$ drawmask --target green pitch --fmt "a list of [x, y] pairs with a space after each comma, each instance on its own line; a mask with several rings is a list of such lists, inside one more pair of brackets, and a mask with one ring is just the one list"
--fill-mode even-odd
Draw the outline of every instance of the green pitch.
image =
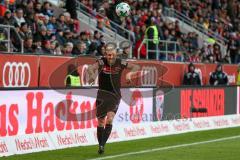
[[153, 138], [132, 141], [115, 143], [107, 144], [105, 148], [105, 154], [100, 156], [97, 153], [97, 146], [81, 147], [52, 151], [28, 154], [24, 155], [19, 155], [7, 157], [1, 157], [0, 160], [70, 160], [101, 159], [123, 160], [127, 160], [131, 159], [136, 160], [154, 160], [158, 159], [163, 160], [209, 160], [207, 159], [216, 160], [236, 160], [240, 159], [240, 127], [236, 128], [232, 128], [197, 132], [175, 135]]

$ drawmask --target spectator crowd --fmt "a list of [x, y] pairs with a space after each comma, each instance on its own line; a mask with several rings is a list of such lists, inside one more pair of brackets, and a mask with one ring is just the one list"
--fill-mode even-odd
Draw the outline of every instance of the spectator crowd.
[[[179, 60], [193, 62], [202, 62], [215, 63], [219, 62], [226, 63], [239, 63], [240, 61], [239, 53], [240, 39], [239, 33], [240, 3], [238, 0], [198, 0], [194, 1], [190, 0], [141, 0], [137, 1], [131, 0], [124, 0], [130, 5], [132, 9], [131, 13], [132, 15], [124, 19], [119, 19], [114, 12], [114, 8], [120, 1], [116, 0], [111, 1], [112, 3], [106, 0], [92, 0], [94, 1], [81, 0], [81, 2], [90, 8], [97, 10], [104, 9], [108, 18], [125, 28], [134, 32], [135, 47], [134, 54], [136, 57], [138, 48], [144, 37], [146, 28], [145, 20], [152, 19], [158, 27], [159, 35], [160, 40], [168, 40], [178, 42], [177, 52], [183, 57]], [[207, 42], [203, 45], [199, 47], [198, 41], [199, 35], [194, 32], [182, 33], [178, 21], [172, 22], [165, 21], [163, 14], [166, 7], [173, 8], [184, 15], [190, 18], [195, 22], [200, 24], [205, 29], [212, 30], [218, 38], [224, 37], [224, 44], [227, 49], [225, 53], [218, 44], [212, 44]], [[173, 60], [171, 56], [167, 57], [161, 56], [160, 59], [165, 60]], [[141, 53], [144, 57], [146, 54], [146, 50], [143, 46]], [[159, 47], [161, 48], [161, 43]]]
[[[118, 17], [115, 12], [115, 6], [123, 0], [77, 0], [86, 6], [85, 10], [97, 19], [97, 30], [92, 30], [80, 31], [81, 24], [78, 22], [76, 11], [72, 8], [76, 7], [74, 0], [65, 0], [65, 9], [67, 10], [57, 16], [54, 12], [54, 7], [48, 2], [41, 2], [37, 0], [17, 0], [13, 2], [9, 0], [1, 0], [1, 8], [6, 8], [1, 10], [0, 24], [9, 25], [14, 26], [16, 30], [24, 41], [24, 53], [33, 53], [55, 55], [84, 55], [88, 54], [95, 55], [103, 55], [105, 42], [104, 43], [102, 32], [104, 32], [105, 27], [116, 31], [123, 36], [127, 37], [126, 32], [119, 27], [120, 26], [132, 32], [130, 36], [133, 46], [133, 54], [136, 58], [139, 50], [141, 58], [146, 58], [147, 52], [147, 47], [143, 45], [140, 49], [139, 48], [144, 38], [147, 27], [147, 22], [149, 20], [157, 26], [159, 39], [167, 41], [172, 41], [178, 43], [177, 47], [168, 47], [168, 51], [176, 50], [177, 58], [174, 58], [175, 55], [170, 54], [167, 55], [160, 51], [166, 49], [163, 43], [159, 43], [160, 55], [159, 60], [175, 60], [188, 62], [223, 63], [240, 63], [240, 36], [239, 32], [240, 4], [237, 0], [153, 0], [125, 0], [131, 7], [131, 15], [125, 18]], [[211, 29], [215, 33], [217, 37], [224, 37], [227, 48], [225, 53], [217, 43], [211, 44], [207, 42], [200, 46], [198, 41], [200, 37], [196, 32], [182, 32], [178, 21], [172, 22], [165, 19], [164, 14], [166, 7], [176, 9], [177, 11], [190, 18], [195, 22], [200, 24], [205, 29]], [[12, 51], [20, 52], [20, 44], [16, 36], [12, 36]], [[0, 40], [4, 38], [4, 31], [0, 29]], [[2, 50], [6, 49], [1, 41], [0, 48]]]
[[[72, 18], [70, 13], [62, 9], [59, 15], [54, 14], [54, 7], [52, 7], [51, 3], [47, 1], [43, 2], [36, 0], [17, 0], [10, 5], [8, 0], [3, 0], [0, 7], [7, 6], [7, 7], [0, 17], [0, 24], [13, 26], [15, 30], [11, 30], [11, 44], [11, 48], [10, 52], [21, 52], [21, 43], [20, 39], [24, 40], [23, 41], [23, 49], [24, 53], [29, 53], [51, 55], [60, 55], [69, 56], [76, 55], [74, 56], [90, 54], [98, 55], [102, 55], [103, 51], [101, 49], [104, 43], [101, 33], [97, 31], [88, 30], [80, 32], [80, 24], [78, 20]], [[0, 40], [7, 40], [7, 30], [1, 27], [0, 32]], [[5, 42], [1, 42], [0, 47], [1, 51], [7, 51], [7, 46]], [[20, 37], [17, 36], [16, 31]]]

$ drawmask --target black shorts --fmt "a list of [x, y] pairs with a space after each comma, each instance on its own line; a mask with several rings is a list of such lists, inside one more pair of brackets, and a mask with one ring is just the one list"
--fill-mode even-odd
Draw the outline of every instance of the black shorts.
[[118, 109], [118, 108], [121, 98], [120, 94], [112, 93], [113, 92], [99, 90], [97, 94], [96, 104], [96, 108], [97, 110], [96, 115], [98, 118], [102, 118], [106, 116], [108, 112], [112, 112], [116, 113]]

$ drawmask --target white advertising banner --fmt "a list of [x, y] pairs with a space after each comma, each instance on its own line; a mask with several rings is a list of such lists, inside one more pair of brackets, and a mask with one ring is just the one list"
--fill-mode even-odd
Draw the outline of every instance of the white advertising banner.
[[115, 125], [117, 123], [124, 123], [135, 124], [140, 123], [153, 121], [153, 89], [147, 88], [143, 88], [139, 89], [136, 88], [132, 89], [122, 89], [121, 94], [122, 92], [122, 99], [117, 113], [116, 114], [114, 121]]
[[[97, 90], [95, 89], [73, 89], [69, 90], [36, 90], [0, 91], [0, 155], [20, 154], [59, 148], [71, 147], [75, 146], [84, 145], [96, 144], [96, 135], [95, 131], [97, 126], [97, 120], [95, 114], [95, 105]], [[153, 96], [152, 89], [122, 89], [122, 99], [113, 125], [118, 125], [121, 123], [130, 124], [128, 125], [152, 121]], [[116, 131], [112, 132], [111, 139], [118, 141], [119, 135]]]
[[[21, 154], [79, 146], [93, 145], [97, 143], [96, 132], [97, 120], [93, 118], [95, 113], [90, 111], [95, 108], [95, 99], [92, 95], [96, 94], [96, 89], [87, 89], [89, 96], [83, 93], [87, 90], [80, 89], [60, 91], [46, 90], [4, 91], [0, 91], [0, 156], [7, 156], [15, 154]], [[115, 121], [112, 132], [108, 142], [115, 142], [138, 139], [150, 137], [166, 135], [182, 133], [191, 131], [195, 131], [240, 126], [240, 115], [230, 115], [228, 116], [208, 117], [178, 120], [150, 122], [144, 123], [143, 118], [137, 118], [135, 117], [128, 121]], [[123, 89], [123, 100], [119, 107], [119, 114], [127, 112], [139, 113], [138, 117], [145, 114], [152, 114], [152, 98], [147, 96], [144, 99], [144, 94], [149, 94], [147, 89]], [[124, 99], [125, 95], [128, 99]], [[85, 117], [83, 122], [82, 117]]]

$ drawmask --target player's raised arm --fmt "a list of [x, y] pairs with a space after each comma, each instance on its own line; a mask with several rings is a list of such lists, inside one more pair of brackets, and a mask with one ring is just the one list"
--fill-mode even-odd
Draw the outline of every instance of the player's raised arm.
[[96, 78], [96, 75], [93, 73], [97, 72], [95, 71], [99, 69], [99, 62], [94, 63], [93, 65], [89, 65], [88, 70], [87, 68], [87, 72], [89, 76], [89, 82], [90, 84], [94, 82]]
[[129, 71], [126, 75], [126, 80], [130, 82], [131, 82], [131, 78], [137, 76], [138, 71], [140, 71], [140, 66], [136, 64], [128, 63], [127, 68], [128, 69], [130, 69], [130, 73]]

